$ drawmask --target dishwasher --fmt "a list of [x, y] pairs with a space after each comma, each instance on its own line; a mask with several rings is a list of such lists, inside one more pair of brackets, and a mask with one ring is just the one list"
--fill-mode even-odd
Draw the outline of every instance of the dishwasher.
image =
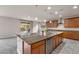
[[46, 41], [46, 53], [49, 54], [52, 52], [53, 48], [52, 42], [53, 43], [51, 38], [48, 38]]

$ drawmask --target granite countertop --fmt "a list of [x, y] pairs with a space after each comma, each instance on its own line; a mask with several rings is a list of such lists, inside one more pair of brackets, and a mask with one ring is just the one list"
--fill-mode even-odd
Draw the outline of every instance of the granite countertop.
[[32, 44], [42, 40], [46, 40], [46, 39], [51, 37], [62, 33], [63, 32], [54, 32], [51, 34], [49, 34], [45, 36], [39, 35], [32, 35], [28, 37], [29, 36], [23, 36], [19, 35], [17, 36], [21, 38], [21, 39], [29, 44]]
[[60, 25], [56, 28], [48, 28], [48, 30], [59, 31], [76, 31], [77, 32], [78, 31], [79, 33], [79, 28], [64, 28], [63, 24]]

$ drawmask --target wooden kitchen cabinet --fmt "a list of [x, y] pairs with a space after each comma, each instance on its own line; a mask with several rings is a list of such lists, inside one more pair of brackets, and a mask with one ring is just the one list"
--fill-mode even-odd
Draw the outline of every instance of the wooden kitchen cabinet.
[[62, 34], [60, 34], [56, 36], [56, 40], [55, 43], [56, 47], [61, 43], [63, 38], [62, 39]]
[[59, 35], [56, 35], [46, 39], [47, 40], [44, 40], [34, 43], [31, 45], [27, 44], [29, 43], [23, 42], [23, 54], [48, 54], [52, 52], [61, 42], [62, 40], [62, 36], [61, 38], [62, 34], [57, 34]]
[[[67, 28], [72, 28], [70, 29], [75, 28], [79, 28], [79, 17], [74, 17], [76, 18], [68, 18], [64, 20], [64, 27]], [[64, 38], [75, 39], [75, 40], [79, 40], [79, 32], [64, 32], [63, 35]]]
[[79, 17], [74, 17], [76, 18], [68, 18], [64, 20], [64, 27], [67, 28], [79, 28]]
[[31, 53], [34, 54], [45, 54], [45, 44], [43, 45], [41, 45], [35, 48], [33, 48]]
[[69, 21], [70, 20], [66, 19], [64, 21], [64, 26], [65, 28], [69, 26]]
[[43, 40], [44, 41], [40, 41], [36, 43], [34, 43], [31, 45], [30, 45], [23, 41], [23, 54], [45, 54], [45, 41]]
[[71, 38], [75, 35], [71, 35], [74, 33], [72, 32], [63, 32], [63, 37], [67, 38]]
[[79, 40], [79, 32], [64, 32], [63, 35], [64, 38], [72, 39], [77, 40]]
[[58, 41], [58, 35], [56, 35], [55, 38], [55, 47], [57, 47], [59, 42], [58, 43], [59, 39]]
[[59, 44], [62, 42], [63, 38], [63, 33], [62, 33], [58, 35], [58, 40], [59, 38], [58, 43], [59, 41], [58, 45]]
[[53, 44], [52, 42], [53, 48], [54, 49], [61, 43], [63, 38], [62, 35], [63, 33], [56, 35], [52, 37], [52, 40]]
[[31, 53], [33, 54], [37, 54], [40, 53], [40, 47], [35, 47], [37, 48], [33, 48]]
[[45, 54], [46, 53], [45, 50], [45, 44], [44, 44], [40, 46], [40, 54]]
[[51, 20], [51, 24], [49, 20], [48, 22], [47, 20], [46, 25], [48, 28], [56, 28], [58, 25], [58, 20]]
[[32, 47], [32, 54], [46, 54], [44, 53], [48, 54], [52, 52], [62, 41], [62, 35], [63, 33], [56, 35], [51, 37], [47, 39], [45, 40], [47, 41], [41, 41], [33, 44]]
[[54, 50], [56, 46], [55, 41], [56, 41], [54, 36], [53, 38], [52, 36], [52, 40], [53, 44], [52, 42], [53, 50]]
[[45, 54], [45, 41], [41, 41], [33, 44], [32, 45], [31, 53], [34, 54]]

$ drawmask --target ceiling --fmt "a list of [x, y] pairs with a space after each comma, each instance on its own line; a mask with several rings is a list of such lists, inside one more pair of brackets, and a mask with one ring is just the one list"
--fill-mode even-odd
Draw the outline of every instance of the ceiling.
[[[28, 20], [26, 19], [30, 20], [34, 20], [35, 17], [38, 17], [38, 20], [53, 19], [59, 19], [59, 15], [62, 15], [63, 18], [74, 17], [79, 17], [79, 5], [77, 9], [73, 9], [73, 5], [4, 5], [0, 5], [0, 16], [9, 17], [20, 19], [23, 19]], [[47, 10], [47, 8], [50, 6], [53, 8], [51, 10]], [[55, 15], [55, 11], [59, 12], [57, 13], [59, 14]], [[30, 16], [30, 18], [27, 17]]]

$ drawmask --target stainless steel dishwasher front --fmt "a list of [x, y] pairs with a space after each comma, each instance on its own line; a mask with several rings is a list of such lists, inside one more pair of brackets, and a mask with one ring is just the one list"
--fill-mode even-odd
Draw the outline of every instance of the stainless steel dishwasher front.
[[53, 43], [51, 38], [48, 38], [46, 41], [46, 52], [47, 54], [51, 53], [53, 49], [53, 44], [52, 46]]

